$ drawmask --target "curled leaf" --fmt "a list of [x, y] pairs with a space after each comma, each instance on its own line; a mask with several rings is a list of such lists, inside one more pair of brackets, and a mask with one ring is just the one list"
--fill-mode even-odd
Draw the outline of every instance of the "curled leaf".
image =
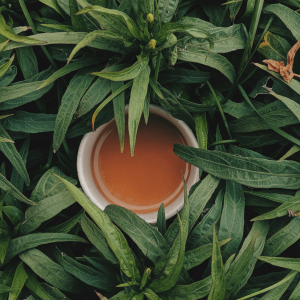
[[294, 59], [296, 53], [300, 46], [300, 39], [290, 50], [287, 55], [287, 65], [285, 66], [283, 61], [279, 62], [272, 59], [262, 61], [268, 65], [268, 69], [275, 72], [280, 74], [287, 83], [290, 83], [291, 79], [295, 76], [300, 78], [300, 75], [294, 73], [292, 69], [293, 69]]

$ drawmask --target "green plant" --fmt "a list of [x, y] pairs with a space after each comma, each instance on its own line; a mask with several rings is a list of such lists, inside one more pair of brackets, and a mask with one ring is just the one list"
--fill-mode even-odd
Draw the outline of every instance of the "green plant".
[[[255, 0], [221, 2], [178, 1], [168, 0], [151, 1], [73, 0], [0, 0], [0, 253], [0, 300], [52, 300], [69, 299], [74, 300], [109, 299], [162, 299], [171, 300], [212, 299], [216, 300], [269, 299], [295, 300], [300, 298], [299, 272], [300, 238], [299, 202], [300, 86], [295, 77], [288, 83], [282, 75], [271, 70], [262, 61], [266, 59], [276, 61], [275, 66], [289, 66], [295, 74], [300, 74], [298, 54], [291, 58], [288, 53], [300, 38], [299, 2], [292, 0], [269, 1]], [[124, 106], [129, 103], [131, 147], [133, 152], [138, 123], [149, 118], [148, 106], [150, 102], [161, 106], [175, 117], [186, 122], [197, 136], [199, 149], [178, 145], [174, 145], [174, 153], [200, 169], [200, 181], [193, 186], [185, 200], [184, 209], [175, 217], [166, 221], [163, 205], [159, 210], [157, 224], [150, 225], [128, 210], [110, 204], [103, 213], [92, 205], [77, 187], [76, 154], [82, 136], [115, 118], [118, 125], [122, 152], [124, 132]]]

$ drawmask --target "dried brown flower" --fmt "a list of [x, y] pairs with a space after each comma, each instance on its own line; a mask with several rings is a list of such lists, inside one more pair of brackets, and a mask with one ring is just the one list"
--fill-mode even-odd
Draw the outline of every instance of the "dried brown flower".
[[285, 66], [283, 61], [279, 62], [271, 59], [262, 61], [268, 65], [268, 69], [275, 72], [280, 74], [287, 83], [290, 83], [291, 79], [295, 76], [300, 78], [300, 75], [294, 73], [292, 69], [293, 69], [294, 59], [296, 53], [300, 46], [300, 39], [290, 50], [287, 55], [287, 65]]

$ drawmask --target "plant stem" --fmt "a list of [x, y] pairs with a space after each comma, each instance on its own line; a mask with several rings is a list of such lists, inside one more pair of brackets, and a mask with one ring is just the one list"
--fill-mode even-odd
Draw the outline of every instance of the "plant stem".
[[63, 146], [66, 152], [69, 157], [70, 159], [71, 157], [71, 155], [70, 150], [67, 144], [66, 139], [64, 139], [63, 142]]
[[[253, 56], [256, 52], [260, 45], [274, 18], [274, 16], [271, 16], [255, 48], [249, 58], [247, 58], [248, 54], [252, 47], [253, 42], [257, 27], [257, 24], [254, 35], [253, 34], [254, 29], [253, 27], [258, 21], [254, 18], [252, 21], [254, 25], [251, 24], [250, 30], [249, 32], [249, 36], [247, 40], [247, 43], [245, 47], [244, 52], [239, 69], [236, 79], [230, 91], [225, 100], [226, 103], [228, 99], [232, 97], [236, 89], [240, 79], [245, 70], [248, 66]], [[257, 0], [257, 3], [261, 1]]]
[[217, 97], [214, 91], [214, 90], [208, 80], [207, 82], [206, 82], [212, 93], [214, 97], [220, 112], [226, 128], [229, 138], [232, 139], [232, 136], [230, 131], [229, 128], [227, 121], [221, 106]]
[[161, 29], [161, 22], [159, 12], [157, 0], [155, 0], [155, 3], [157, 14], [160, 27]]
[[[24, 0], [19, 0], [19, 2], [25, 17], [32, 30], [32, 31], [34, 34], [38, 34], [38, 33], [30, 15], [24, 2]], [[49, 53], [45, 46], [41, 46], [42, 49], [45, 54], [56, 71], [58, 69], [57, 65], [55, 63]]]
[[[225, 125], [227, 131], [230, 138], [231, 140], [232, 138], [232, 136], [230, 131], [229, 128], [227, 121], [221, 106], [217, 97], [214, 91], [214, 90], [208, 80], [207, 82], [206, 82], [210, 89], [214, 97], [220, 112]], [[199, 71], [199, 69], [191, 63], [189, 63], [193, 68]]]
[[155, 75], [154, 80], [155, 78], [155, 83], [157, 82], [158, 76], [160, 65], [161, 55], [161, 51], [159, 51], [158, 54], [156, 61]]
[[258, 69], [259, 68], [254, 68], [249, 74], [248, 76], [243, 79], [243, 80], [239, 83], [242, 84], [249, 80], [254, 74]]
[[231, 139], [229, 140], [224, 140], [216, 142], [213, 143], [208, 146], [208, 148], [214, 146], [222, 144], [235, 143], [239, 142], [237, 141], [239, 140]]

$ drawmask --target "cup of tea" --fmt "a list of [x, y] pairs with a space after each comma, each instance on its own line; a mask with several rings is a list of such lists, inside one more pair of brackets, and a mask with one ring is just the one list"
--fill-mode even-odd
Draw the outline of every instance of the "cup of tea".
[[184, 175], [188, 191], [199, 179], [199, 169], [185, 162], [173, 153], [173, 146], [175, 142], [194, 147], [198, 147], [198, 143], [191, 129], [182, 121], [175, 118], [159, 106], [150, 104], [149, 110], [150, 114], [146, 125], [142, 115], [138, 128], [134, 156], [130, 156], [127, 115], [128, 111], [128, 104], [125, 108], [126, 117], [125, 140], [123, 154], [121, 151], [117, 127], [114, 119], [98, 128], [95, 132], [90, 132], [83, 137], [78, 151], [77, 164], [78, 175], [81, 186], [87, 196], [95, 205], [104, 210], [107, 205], [112, 204], [122, 206], [134, 212], [149, 223], [156, 223], [158, 208], [164, 203], [166, 219], [170, 218], [180, 211], [184, 203], [184, 196], [182, 174]]

